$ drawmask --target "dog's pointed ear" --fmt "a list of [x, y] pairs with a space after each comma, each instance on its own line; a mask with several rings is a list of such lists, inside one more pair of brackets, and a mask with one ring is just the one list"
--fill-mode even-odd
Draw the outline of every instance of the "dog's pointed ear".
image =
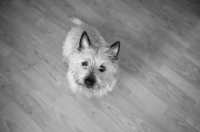
[[118, 57], [118, 56], [120, 49], [120, 41], [118, 41], [116, 42], [110, 46], [110, 49], [112, 53], [112, 57], [116, 60]]
[[87, 49], [90, 45], [90, 40], [88, 35], [86, 31], [84, 31], [81, 36], [78, 49], [80, 51], [84, 49]]

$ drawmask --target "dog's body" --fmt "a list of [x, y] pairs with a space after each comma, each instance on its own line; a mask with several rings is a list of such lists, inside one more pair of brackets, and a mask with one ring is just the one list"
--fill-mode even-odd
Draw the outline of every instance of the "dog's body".
[[70, 19], [78, 26], [72, 28], [68, 33], [63, 46], [63, 57], [64, 63], [67, 63], [69, 67], [67, 74], [67, 77], [70, 87], [74, 93], [79, 92], [77, 93], [82, 93], [88, 97], [93, 97], [91, 96], [100, 97], [106, 94], [110, 91], [112, 91], [117, 81], [117, 75], [119, 67], [118, 66], [118, 55], [120, 47], [120, 43], [119, 41], [110, 46], [104, 39], [100, 34], [97, 29], [86, 24], [76, 18]]

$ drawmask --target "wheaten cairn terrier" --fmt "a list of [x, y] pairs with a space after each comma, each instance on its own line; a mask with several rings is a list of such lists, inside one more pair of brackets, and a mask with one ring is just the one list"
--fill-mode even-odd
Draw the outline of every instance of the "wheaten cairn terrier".
[[66, 77], [69, 83], [71, 90], [75, 93], [81, 93], [88, 97], [92, 97], [93, 96], [97, 97], [101, 97], [105, 95], [110, 91], [112, 91], [117, 81], [118, 73], [119, 69], [118, 62], [118, 56], [120, 48], [120, 42], [118, 41], [111, 45], [105, 41], [103, 37], [102, 37], [97, 29], [88, 25], [84, 23], [79, 19], [75, 18], [71, 18], [71, 21], [78, 26], [71, 28], [66, 37], [63, 47], [63, 59], [64, 63], [68, 65], [68, 71]]

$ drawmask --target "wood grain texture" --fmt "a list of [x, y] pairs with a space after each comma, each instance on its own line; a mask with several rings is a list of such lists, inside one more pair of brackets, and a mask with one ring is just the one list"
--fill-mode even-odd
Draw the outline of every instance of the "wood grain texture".
[[[0, 2], [0, 132], [112, 132], [200, 132], [200, 22], [200, 5], [198, 0], [155, 0], [151, 1], [137, 0], [9, 0]], [[77, 17], [89, 24], [97, 28], [105, 39], [110, 43], [120, 40], [121, 46], [119, 58], [120, 62], [120, 73], [119, 80], [114, 90], [105, 97], [88, 99], [82, 95], [72, 94], [65, 79], [65, 74], [67, 69], [62, 62], [62, 45], [68, 31], [74, 25], [68, 18], [72, 16]]]

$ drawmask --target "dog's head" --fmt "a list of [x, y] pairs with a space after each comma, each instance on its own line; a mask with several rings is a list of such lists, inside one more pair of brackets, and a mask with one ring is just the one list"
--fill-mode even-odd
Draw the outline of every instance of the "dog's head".
[[71, 78], [71, 81], [74, 81], [74, 87], [76, 87], [74, 92], [78, 91], [88, 93], [86, 94], [90, 93], [96, 96], [102, 96], [107, 93], [107, 92], [112, 90], [117, 80], [117, 75], [119, 67], [118, 66], [118, 56], [120, 48], [120, 42], [118, 41], [113, 44], [109, 47], [96, 47], [92, 43], [87, 33], [84, 31], [81, 36], [77, 50], [73, 53], [69, 59], [70, 62], [69, 67], [68, 77]]

